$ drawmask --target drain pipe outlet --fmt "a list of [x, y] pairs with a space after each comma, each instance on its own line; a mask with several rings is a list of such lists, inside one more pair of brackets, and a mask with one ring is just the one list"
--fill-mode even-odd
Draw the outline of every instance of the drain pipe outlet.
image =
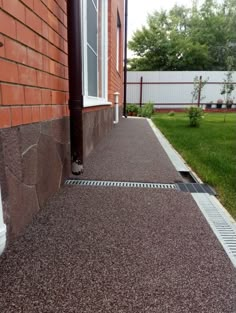
[[119, 92], [115, 92], [114, 95], [115, 103], [114, 101], [115, 105], [115, 119], [113, 123], [115, 124], [119, 123], [119, 97], [120, 93]]
[[81, 6], [81, 0], [71, 0], [67, 2], [68, 31], [68, 58], [69, 80], [69, 99], [70, 121], [71, 154], [71, 164], [72, 174], [77, 175], [81, 174], [83, 171], [83, 99], [82, 76], [83, 69], [82, 66], [82, 24], [81, 19], [82, 15]]
[[0, 189], [0, 255], [2, 254], [5, 248], [6, 244], [6, 225], [4, 224], [3, 215], [2, 199], [1, 194], [1, 186]]

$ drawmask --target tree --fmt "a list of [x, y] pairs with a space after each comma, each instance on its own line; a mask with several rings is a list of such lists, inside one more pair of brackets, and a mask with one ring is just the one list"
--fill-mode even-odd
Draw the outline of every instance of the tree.
[[205, 96], [202, 93], [202, 91], [204, 87], [207, 83], [209, 79], [209, 76], [207, 79], [203, 80], [202, 81], [202, 77], [195, 76], [194, 78], [193, 91], [191, 92], [192, 96], [192, 104], [195, 100], [195, 102], [199, 101], [198, 105], [204, 98], [205, 100]]
[[[232, 69], [236, 69], [236, 31], [235, 33], [236, 25], [236, 0], [225, 0], [222, 9], [224, 15], [226, 20], [226, 28], [227, 48], [227, 57], [231, 58], [232, 68]], [[226, 61], [226, 66], [228, 66], [228, 64]]]
[[231, 55], [235, 61], [236, 51], [236, 37], [235, 33], [236, 25], [236, 0], [224, 0], [224, 3], [220, 5], [213, 0], [206, 0], [199, 9], [196, 0], [193, 1], [192, 9], [188, 9], [182, 6], [175, 5], [169, 12], [163, 10], [148, 16], [147, 25], [141, 29], [136, 31], [129, 43], [129, 48], [135, 53], [135, 57], [129, 60], [129, 65], [132, 70], [226, 70], [226, 58]]
[[221, 91], [221, 95], [224, 95], [225, 99], [225, 102], [227, 106], [231, 106], [233, 101], [231, 98], [232, 91], [234, 90], [234, 86], [232, 77], [233, 73], [232, 69], [233, 61], [234, 61], [232, 57], [228, 57], [226, 63], [227, 61], [227, 67], [228, 72], [226, 74], [226, 78], [224, 79], [224, 83]]

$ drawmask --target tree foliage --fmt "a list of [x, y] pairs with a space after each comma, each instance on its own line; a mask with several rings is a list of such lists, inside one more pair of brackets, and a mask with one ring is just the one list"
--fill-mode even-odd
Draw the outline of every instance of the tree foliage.
[[129, 60], [129, 66], [131, 70], [226, 70], [227, 66], [226, 61], [229, 56], [233, 57], [234, 68], [236, 64], [236, 0], [224, 0], [223, 4], [219, 4], [214, 0], [207, 0], [198, 8], [196, 0], [192, 2], [192, 9], [176, 5], [169, 11], [165, 11], [155, 12], [147, 17], [147, 25], [136, 31], [128, 44], [129, 49], [134, 52], [134, 57]]

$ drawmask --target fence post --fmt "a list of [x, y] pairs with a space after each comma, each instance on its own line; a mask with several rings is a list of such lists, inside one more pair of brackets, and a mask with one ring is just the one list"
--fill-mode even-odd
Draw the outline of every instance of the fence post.
[[143, 76], [141, 76], [140, 81], [140, 108], [142, 105], [143, 91]]
[[199, 83], [198, 98], [198, 108], [200, 106], [201, 98], [202, 83], [202, 76], [200, 76]]

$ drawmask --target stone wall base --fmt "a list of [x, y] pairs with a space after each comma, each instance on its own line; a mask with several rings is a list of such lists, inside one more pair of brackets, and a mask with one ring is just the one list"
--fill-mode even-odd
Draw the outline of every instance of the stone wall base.
[[83, 126], [84, 148], [84, 157], [86, 158], [93, 150], [100, 140], [106, 136], [112, 128], [113, 126], [113, 109], [114, 108], [110, 107], [109, 108], [101, 110], [86, 112], [83, 113]]
[[33, 217], [44, 205], [48, 198], [58, 190], [70, 172], [70, 157], [69, 134], [69, 118], [63, 118], [61, 119], [9, 128], [0, 130], [0, 181], [2, 193], [4, 220], [7, 226], [7, 241], [21, 234], [24, 229], [31, 221]]
[[[60, 187], [64, 182], [67, 177], [71, 176], [70, 165], [70, 134], [69, 117], [45, 122], [26, 125], [10, 128], [0, 129], [0, 182], [2, 193], [4, 221], [7, 226], [7, 244], [21, 234], [37, 212], [43, 207], [45, 203]], [[99, 142], [113, 127], [113, 108], [109, 107], [106, 109], [84, 112], [83, 115], [84, 157], [85, 159]]]

